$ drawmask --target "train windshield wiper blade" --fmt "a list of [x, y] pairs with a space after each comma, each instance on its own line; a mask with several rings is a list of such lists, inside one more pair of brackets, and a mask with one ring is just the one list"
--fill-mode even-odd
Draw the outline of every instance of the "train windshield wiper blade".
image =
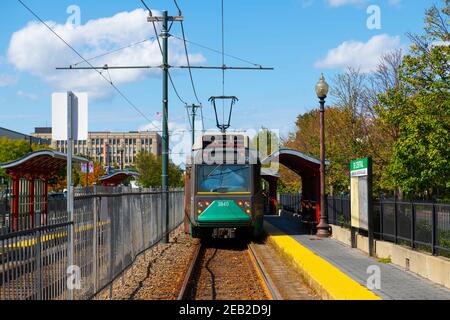
[[229, 188], [227, 187], [220, 187], [213, 189], [212, 192], [227, 192]]
[[223, 165], [224, 164], [220, 164], [214, 168], [208, 175], [206, 178], [210, 177], [217, 169]]

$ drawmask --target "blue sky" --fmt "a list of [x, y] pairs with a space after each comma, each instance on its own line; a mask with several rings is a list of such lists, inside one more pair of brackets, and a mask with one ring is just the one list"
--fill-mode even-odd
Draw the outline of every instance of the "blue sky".
[[[238, 96], [240, 100], [233, 117], [234, 128], [244, 129], [266, 127], [280, 130], [284, 134], [293, 129], [296, 116], [316, 107], [317, 101], [314, 92], [314, 86], [322, 71], [329, 80], [349, 64], [356, 64], [368, 73], [382, 52], [408, 46], [407, 32], [422, 32], [424, 10], [432, 5], [434, 1], [422, 0], [285, 0], [281, 1], [263, 0], [225, 0], [226, 52], [276, 69], [268, 72], [240, 71], [228, 71], [226, 78], [226, 94]], [[51, 123], [51, 92], [68, 89], [92, 91], [90, 102], [90, 130], [138, 130], [148, 125], [148, 121], [138, 114], [96, 74], [90, 71], [79, 74], [53, 70], [55, 66], [68, 65], [79, 60], [52, 34], [38, 25], [26, 26], [35, 19], [15, 0], [0, 1], [0, 126], [27, 133], [32, 132], [35, 126], [45, 126]], [[56, 28], [79, 50], [87, 57], [145, 39], [152, 34], [151, 25], [145, 22], [145, 15], [135, 9], [143, 9], [139, 1], [100, 0], [96, 1], [78, 0], [23, 0], [45, 20], [56, 22]], [[111, 78], [120, 88], [154, 123], [152, 128], [159, 126], [157, 112], [161, 111], [161, 76], [157, 71], [125, 73], [111, 71]], [[185, 20], [186, 35], [188, 39], [220, 50], [220, 0], [179, 1]], [[204, 105], [205, 124], [207, 128], [214, 127], [214, 114], [207, 101], [210, 96], [222, 94], [220, 71], [193, 71], [200, 99]], [[91, 62], [95, 64], [134, 64], [158, 62], [159, 56], [155, 43], [148, 43], [149, 47], [139, 47]], [[221, 56], [194, 46], [188, 46], [194, 64], [221, 65]], [[189, 102], [194, 102], [187, 71], [174, 71], [173, 78], [183, 99]], [[172, 92], [170, 107], [170, 119], [174, 128], [186, 126], [185, 109]], [[368, 5], [377, 5], [381, 10], [381, 29], [371, 30], [367, 28]], [[81, 26], [72, 30], [64, 27], [69, 16], [66, 9], [71, 5], [77, 5], [81, 10]], [[153, 10], [169, 9], [170, 13], [177, 14], [171, 0], [146, 1]], [[172, 42], [172, 64], [183, 64], [182, 48], [179, 42]], [[246, 64], [227, 58], [226, 64], [238, 66]], [[176, 24], [171, 32], [177, 35], [182, 33]]]

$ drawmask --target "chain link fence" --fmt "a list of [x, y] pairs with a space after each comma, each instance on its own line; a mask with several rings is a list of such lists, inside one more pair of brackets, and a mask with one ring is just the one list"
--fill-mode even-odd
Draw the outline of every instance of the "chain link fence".
[[[133, 263], [136, 257], [165, 238], [167, 232], [171, 232], [183, 222], [184, 190], [172, 190], [168, 192], [169, 202], [169, 228], [166, 232], [166, 219], [163, 208], [163, 199], [165, 195], [161, 190], [95, 187], [87, 189], [79, 189], [75, 191], [74, 214], [74, 222], [68, 221], [66, 199], [51, 199], [48, 203], [48, 216], [44, 219], [36, 211], [35, 227], [16, 232], [0, 235], [0, 300], [39, 300], [90, 299], [113, 282], [124, 271]], [[74, 242], [69, 241], [69, 228], [73, 225], [74, 231]], [[69, 266], [68, 256], [69, 249], [73, 250], [73, 265]]]

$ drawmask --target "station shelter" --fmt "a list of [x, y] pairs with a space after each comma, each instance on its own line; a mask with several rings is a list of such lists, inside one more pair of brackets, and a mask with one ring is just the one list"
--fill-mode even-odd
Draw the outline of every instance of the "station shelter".
[[115, 171], [109, 174], [104, 176], [99, 179], [102, 186], [115, 187], [119, 186], [129, 179], [130, 178], [135, 178], [140, 175], [139, 174], [139, 173], [133, 171], [123, 170], [118, 170], [120, 171]]
[[[1, 164], [0, 167], [5, 170], [10, 179], [4, 192], [2, 201], [6, 204], [0, 207], [0, 225], [0, 229], [4, 231], [11, 232], [22, 230], [35, 226], [34, 216], [38, 211], [41, 215], [41, 223], [47, 223], [48, 205], [48, 197], [49, 181], [57, 176], [66, 167], [67, 161], [67, 155], [56, 151], [48, 150], [41, 150], [29, 154], [23, 157], [8, 163]], [[73, 163], [79, 163], [88, 162], [88, 160], [81, 157], [73, 156]]]
[[[268, 194], [270, 206], [269, 211], [273, 214], [275, 214], [277, 203], [277, 185], [280, 177], [278, 173], [274, 173], [278, 171], [278, 165], [281, 164], [294, 172], [301, 177], [302, 187], [301, 207], [305, 210], [314, 211], [316, 221], [320, 221], [320, 159], [307, 155], [297, 150], [292, 149], [282, 148], [261, 161], [263, 166], [266, 167], [270, 164], [270, 169], [266, 168], [262, 170], [262, 177], [269, 185], [269, 190]], [[330, 161], [326, 161], [326, 165], [328, 165]]]

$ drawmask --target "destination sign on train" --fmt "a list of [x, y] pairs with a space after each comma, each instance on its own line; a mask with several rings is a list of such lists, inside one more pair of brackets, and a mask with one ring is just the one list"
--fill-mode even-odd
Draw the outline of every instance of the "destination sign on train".
[[218, 134], [216, 135], [205, 135], [203, 138], [203, 149], [210, 148], [245, 148], [245, 136], [241, 135], [226, 135]]

